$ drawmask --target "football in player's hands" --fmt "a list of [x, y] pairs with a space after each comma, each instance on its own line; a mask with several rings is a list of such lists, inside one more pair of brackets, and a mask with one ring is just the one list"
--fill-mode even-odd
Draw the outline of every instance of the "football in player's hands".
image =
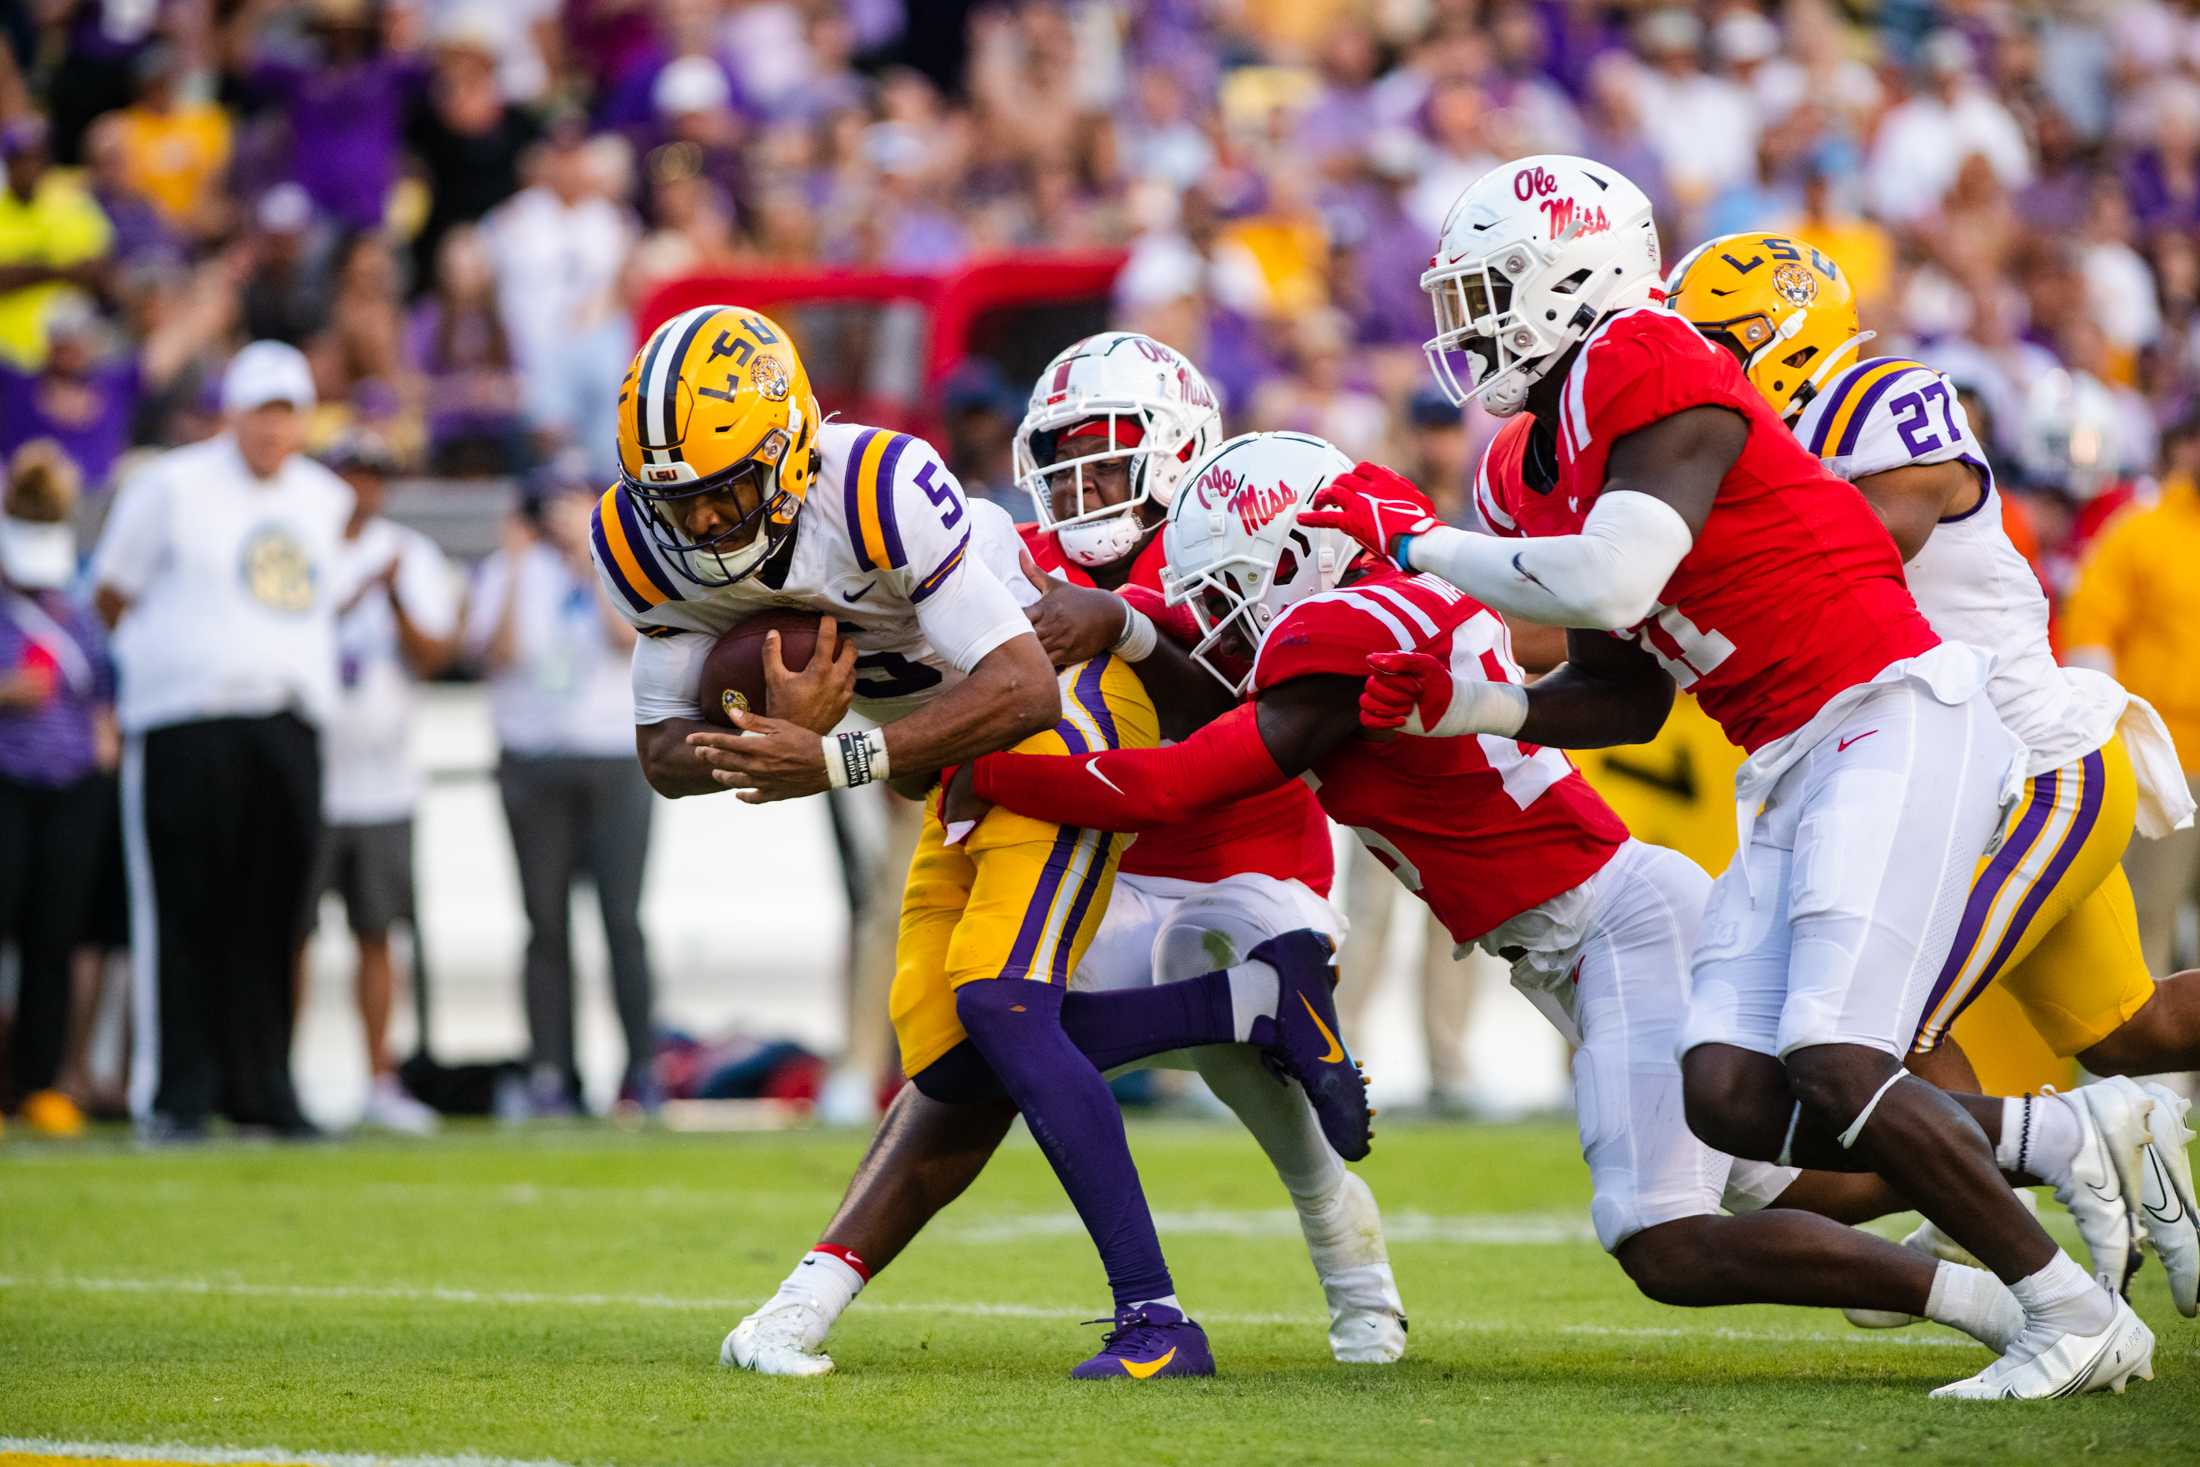
[[1429, 498], [1408, 479], [1381, 465], [1363, 461], [1316, 492], [1310, 507], [1298, 516], [1301, 526], [1342, 530], [1373, 554], [1395, 560], [1400, 538], [1425, 533], [1441, 523]]
[[787, 671], [799, 673], [808, 667], [818, 640], [821, 619], [813, 613], [791, 610], [764, 610], [745, 619], [721, 635], [705, 658], [697, 698], [706, 722], [732, 728], [729, 710], [768, 712], [765, 661], [767, 634], [777, 633], [780, 661]]

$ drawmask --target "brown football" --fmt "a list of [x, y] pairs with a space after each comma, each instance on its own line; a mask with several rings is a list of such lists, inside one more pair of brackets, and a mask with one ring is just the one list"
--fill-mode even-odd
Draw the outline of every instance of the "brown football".
[[719, 637], [705, 659], [697, 697], [707, 722], [730, 727], [729, 708], [759, 713], [766, 712], [764, 665], [766, 633], [779, 632], [781, 661], [790, 672], [799, 672], [809, 664], [817, 638], [819, 616], [798, 610], [766, 610], [744, 619]]

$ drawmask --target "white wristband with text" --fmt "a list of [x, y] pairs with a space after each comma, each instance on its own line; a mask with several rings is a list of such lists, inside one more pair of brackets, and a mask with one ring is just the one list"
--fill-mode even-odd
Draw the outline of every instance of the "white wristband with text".
[[822, 750], [829, 786], [835, 789], [853, 788], [888, 778], [890, 772], [885, 733], [882, 729], [874, 728], [822, 736]]

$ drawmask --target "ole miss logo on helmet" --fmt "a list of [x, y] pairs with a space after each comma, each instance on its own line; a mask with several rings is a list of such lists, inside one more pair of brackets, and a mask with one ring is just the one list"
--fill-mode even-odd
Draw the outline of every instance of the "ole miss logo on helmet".
[[1246, 532], [1255, 533], [1296, 502], [1296, 495], [1286, 486], [1279, 484], [1271, 488], [1262, 488], [1247, 484], [1229, 500], [1229, 507], [1237, 516]]

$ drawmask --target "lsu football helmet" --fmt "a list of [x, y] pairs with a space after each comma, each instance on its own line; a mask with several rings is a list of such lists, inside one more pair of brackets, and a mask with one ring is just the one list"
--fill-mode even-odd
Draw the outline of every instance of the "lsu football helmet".
[[1565, 155], [1537, 155], [1493, 168], [1460, 194], [1444, 220], [1436, 253], [1419, 282], [1434, 304], [1436, 333], [1423, 347], [1438, 384], [1456, 406], [1476, 398], [1493, 414], [1507, 417], [1520, 411], [1532, 386], [1608, 313], [1655, 302], [1660, 276], [1660, 253], [1650, 199], [1627, 178], [1601, 163]]
[[[1189, 465], [1210, 451], [1222, 438], [1218, 399], [1196, 367], [1169, 346], [1136, 332], [1106, 332], [1079, 341], [1055, 357], [1040, 375], [1013, 440], [1013, 468], [1018, 483], [1031, 497], [1038, 525], [1054, 534], [1065, 557], [1086, 568], [1112, 564], [1136, 549], [1147, 529], [1139, 511], [1148, 503], [1167, 509]], [[1122, 504], [1104, 504], [1088, 489], [1087, 471], [1100, 464], [1120, 460], [1127, 468], [1130, 494]]]
[[1351, 459], [1326, 440], [1294, 432], [1256, 432], [1232, 438], [1187, 469], [1166, 521], [1164, 591], [1169, 605], [1189, 605], [1202, 636], [1190, 655], [1234, 694], [1242, 697], [1252, 683], [1252, 656], [1279, 614], [1305, 597], [1333, 588], [1360, 548], [1343, 531], [1300, 527], [1296, 519], [1321, 488], [1352, 467]]
[[[754, 573], [790, 535], [817, 470], [819, 409], [803, 366], [787, 332], [759, 312], [732, 305], [705, 305], [688, 310], [660, 325], [635, 355], [620, 387], [617, 438], [622, 488], [646, 513], [640, 517], [667, 560], [700, 586], [729, 586]], [[722, 517], [725, 527], [698, 539], [684, 525], [696, 499], [731, 493], [736, 512]]]
[[1667, 304], [1706, 336], [1730, 345], [1739, 354], [1745, 374], [1781, 418], [1793, 421], [1832, 377], [1851, 363], [1874, 334], [1860, 328], [1852, 285], [1834, 261], [1804, 241], [1784, 236], [1743, 233], [1717, 237], [1692, 249], [1672, 271], [1665, 285]]

